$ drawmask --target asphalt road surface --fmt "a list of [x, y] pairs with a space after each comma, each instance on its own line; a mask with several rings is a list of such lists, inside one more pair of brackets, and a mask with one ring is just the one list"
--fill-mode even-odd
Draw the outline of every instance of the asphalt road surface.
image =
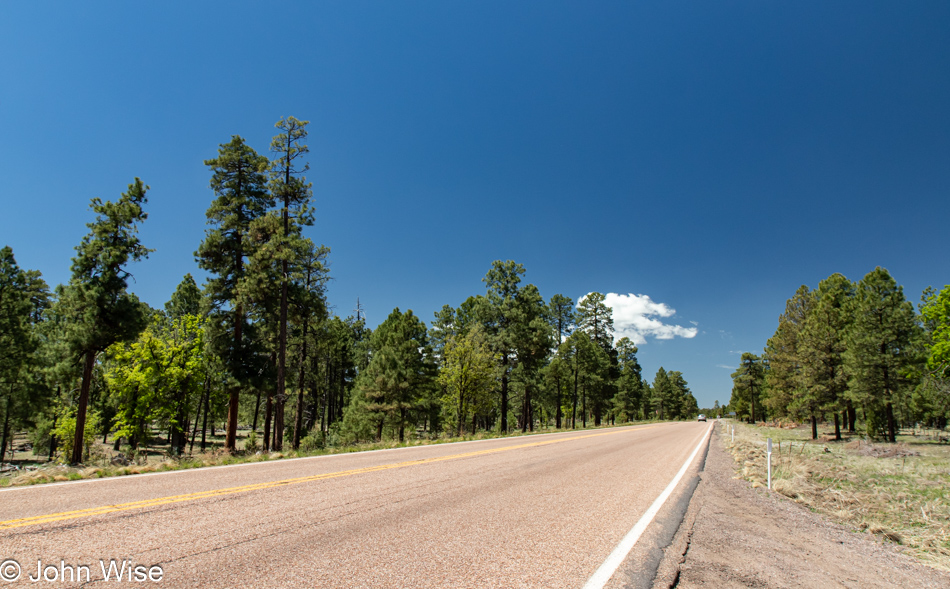
[[[454, 588], [583, 587], [706, 439], [707, 423], [672, 423], [427, 446], [0, 490], [0, 586], [111, 586], [120, 570], [126, 585], [176, 587]], [[19, 571], [19, 580], [4, 583]]]

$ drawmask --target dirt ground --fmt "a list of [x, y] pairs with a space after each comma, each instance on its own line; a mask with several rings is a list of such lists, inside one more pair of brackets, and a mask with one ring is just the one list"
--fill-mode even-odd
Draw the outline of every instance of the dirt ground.
[[666, 588], [716, 587], [810, 588], [845, 587], [851, 588], [884, 587], [950, 588], [950, 573], [925, 566], [902, 554], [898, 546], [884, 543], [870, 534], [853, 532], [810, 511], [777, 493], [752, 488], [748, 482], [736, 479], [735, 461], [725, 450], [718, 431], [713, 434], [701, 481], [695, 492], [684, 520], [658, 571], [653, 587]]

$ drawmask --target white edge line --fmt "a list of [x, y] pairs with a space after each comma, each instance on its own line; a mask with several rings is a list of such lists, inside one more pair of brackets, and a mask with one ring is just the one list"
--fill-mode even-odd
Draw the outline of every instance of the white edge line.
[[533, 438], [544, 436], [551, 436], [576, 433], [605, 431], [625, 428], [636, 429], [651, 423], [640, 423], [635, 425], [604, 428], [593, 430], [572, 430], [560, 432], [540, 433], [518, 436], [510, 436], [477, 440], [471, 440], [433, 444], [425, 444], [373, 450], [364, 450], [290, 458], [271, 459], [234, 464], [205, 466], [144, 473], [110, 476], [92, 479], [85, 479], [27, 485], [11, 486], [0, 488], [0, 493], [31, 490], [36, 491], [47, 488], [69, 485], [73, 486], [83, 484], [133, 480], [146, 477], [212, 471], [222, 469], [268, 465], [272, 466], [297, 461], [324, 459], [331, 459], [336, 457], [360, 455], [424, 448], [435, 448], [448, 446]]
[[626, 558], [637, 542], [671, 494], [690, 466], [712, 430], [712, 424], [710, 424], [705, 435], [670, 483], [654, 501], [646, 512], [615, 548], [603, 563], [588, 580], [582, 589], [602, 589]]

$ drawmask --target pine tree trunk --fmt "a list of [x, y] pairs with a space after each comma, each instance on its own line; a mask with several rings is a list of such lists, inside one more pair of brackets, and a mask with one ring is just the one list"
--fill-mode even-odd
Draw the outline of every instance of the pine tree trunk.
[[7, 397], [5, 405], [5, 414], [2, 435], [2, 441], [0, 441], [0, 463], [2, 463], [5, 457], [9, 431], [11, 400], [13, 392], [13, 386], [11, 383], [11, 391], [9, 396]]
[[343, 417], [343, 409], [345, 406], [345, 371], [342, 358], [341, 359], [340, 370], [338, 371], [339, 377], [339, 390], [340, 394], [338, 408], [339, 406], [338, 421], [342, 421]]
[[817, 433], [817, 420], [816, 415], [812, 414], [811, 418], [812, 440], [816, 440], [818, 436]]
[[578, 376], [579, 370], [575, 368], [574, 373], [574, 380], [572, 405], [571, 428], [576, 430], [576, 415], [578, 400]]
[[508, 354], [504, 353], [502, 357], [502, 361], [503, 369], [501, 383], [501, 402], [500, 406], [501, 418], [501, 431], [503, 434], [508, 432], [508, 377], [508, 365], [509, 361]]
[[263, 442], [263, 451], [268, 452], [271, 447], [270, 443], [272, 415], [272, 393], [268, 390], [265, 408], [265, 416]]
[[849, 433], [856, 433], [856, 409], [850, 401], [848, 401], [847, 409], [849, 425]]
[[264, 403], [264, 438], [261, 442], [264, 452], [270, 452], [270, 424], [272, 417], [271, 412], [273, 411], [271, 395], [270, 391], [267, 391], [267, 399]]
[[834, 414], [835, 436], [836, 441], [841, 441], [841, 431], [839, 419], [839, 415], [836, 411]]
[[273, 442], [272, 447], [274, 451], [281, 451], [284, 431], [284, 416], [285, 400], [283, 395], [277, 394], [275, 401], [273, 437]]
[[585, 385], [582, 389], [582, 427], [586, 430], [587, 418], [587, 409], [586, 402], [587, 398], [586, 393], [588, 392]]
[[[285, 372], [286, 362], [288, 287], [288, 262], [283, 259], [282, 264], [281, 298], [280, 303], [279, 330], [276, 403], [274, 425], [274, 442], [273, 447], [276, 452], [282, 450], [284, 418], [284, 410], [286, 398]], [[287, 211], [285, 203], [284, 235], [286, 236], [288, 230]]]
[[533, 406], [529, 398], [528, 409], [528, 417], [529, 431], [534, 432], [534, 421]]
[[754, 392], [750, 388], [751, 411], [751, 425], [755, 425], [756, 422], [755, 417], [755, 397]]
[[[56, 436], [52, 433], [56, 428], [57, 417], [54, 413], [50, 437], [50, 446], [48, 458], [48, 461], [52, 461], [55, 454], [57, 444], [57, 440]], [[57, 398], [59, 398], [60, 391], [60, 387], [57, 387]]]
[[193, 454], [195, 440], [197, 435], [202, 408], [203, 405], [207, 403], [207, 400], [209, 384], [206, 379], [203, 395], [199, 400], [199, 404], [196, 410], [194, 425], [189, 447], [189, 453]]
[[[225, 447], [228, 452], [234, 453], [236, 450], [236, 434], [238, 418], [239, 402], [239, 397], [240, 389], [237, 387], [232, 387], [229, 392], [228, 418], [227, 425]], [[234, 324], [234, 347], [235, 353], [240, 355], [243, 345], [243, 306], [239, 304], [235, 307]], [[237, 257], [238, 261], [237, 267], [239, 274], [243, 274], [243, 259], [241, 251], [241, 245], [239, 240]], [[238, 238], [240, 241], [240, 233]]]
[[458, 420], [457, 436], [461, 437], [463, 431], [464, 413], [464, 397], [461, 386], [459, 389]]
[[82, 462], [84, 443], [84, 430], [93, 370], [96, 356], [96, 351], [87, 351], [85, 354], [80, 395], [77, 408], [74, 441], [74, 445], [72, 450], [71, 463], [77, 464]]
[[202, 423], [202, 433], [201, 444], [200, 448], [203, 453], [206, 449], [206, 434], [208, 427], [208, 421], [210, 405], [210, 389], [207, 395], [206, 394], [206, 399], [204, 415]]
[[527, 386], [525, 386], [521, 414], [521, 429], [522, 433], [526, 433], [528, 428], [529, 411], [529, 407], [530, 401], [529, 394]]
[[254, 415], [252, 423], [252, 431], [256, 431], [258, 423], [262, 391], [261, 388], [257, 387], [257, 393], [255, 405]]
[[556, 429], [560, 429], [562, 424], [562, 414], [561, 403], [562, 405], [561, 397], [561, 382], [560, 377], [556, 377], [556, 404], [557, 402], [555, 420]]
[[893, 406], [891, 402], [886, 402], [885, 407], [888, 431], [888, 441], [892, 443], [896, 443], [896, 426], [893, 409]]
[[304, 387], [305, 373], [304, 368], [306, 359], [307, 347], [307, 331], [308, 321], [304, 320], [303, 335], [300, 364], [298, 376], [297, 406], [296, 411], [293, 444], [293, 450], [299, 449], [303, 425], [304, 407]]

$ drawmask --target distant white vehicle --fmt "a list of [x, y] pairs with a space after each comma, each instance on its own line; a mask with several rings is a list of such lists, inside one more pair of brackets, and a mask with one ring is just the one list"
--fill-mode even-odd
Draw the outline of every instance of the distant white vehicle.
[[706, 416], [703, 414], [699, 414], [698, 417], [698, 421], [706, 422], [707, 420]]

